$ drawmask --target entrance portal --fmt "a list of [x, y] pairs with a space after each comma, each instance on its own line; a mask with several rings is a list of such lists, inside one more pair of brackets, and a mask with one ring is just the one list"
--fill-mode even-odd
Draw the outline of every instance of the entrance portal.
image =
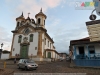
[[20, 58], [28, 58], [28, 45], [22, 45], [21, 48], [20, 54]]

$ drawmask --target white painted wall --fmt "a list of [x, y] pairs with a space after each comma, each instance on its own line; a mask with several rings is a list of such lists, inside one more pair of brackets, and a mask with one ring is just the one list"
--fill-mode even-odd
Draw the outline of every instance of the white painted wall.
[[[45, 49], [54, 49], [53, 48], [53, 44], [46, 36], [45, 39], [46, 37], [46, 42]], [[48, 40], [49, 42], [49, 47], [48, 44]], [[51, 48], [50, 47], [50, 42], [51, 44]]]
[[[36, 56], [37, 54], [37, 50], [35, 50], [35, 48], [36, 46], [38, 50], [38, 32], [32, 33], [33, 35], [33, 42], [30, 42], [29, 50], [28, 55], [31, 55], [32, 54]], [[19, 34], [15, 35], [14, 40], [13, 48], [15, 48], [14, 52], [12, 49], [12, 56], [15, 56], [16, 52], [18, 54], [20, 54], [20, 43], [18, 43], [18, 36], [21, 35], [22, 35], [22, 37], [21, 44], [23, 42], [23, 38], [26, 37], [28, 37], [28, 41], [29, 41], [29, 37], [31, 36], [29, 36], [31, 33], [30, 34], [26, 36], [22, 34]]]
[[55, 58], [55, 52], [53, 50], [53, 58]]
[[[12, 49], [12, 56], [15, 56], [16, 52], [18, 54], [20, 54], [20, 43], [18, 43], [18, 38], [19, 34], [18, 34], [14, 36], [14, 41]], [[14, 52], [13, 50], [14, 48]]]
[[3, 54], [2, 52], [1, 57], [1, 59], [9, 59], [9, 53]]
[[[35, 56], [37, 55], [38, 47], [38, 32], [32, 34], [34, 35], [33, 38], [33, 42], [30, 42], [28, 55], [34, 54], [32, 55]], [[35, 47], [37, 47], [37, 50], [35, 50]]]

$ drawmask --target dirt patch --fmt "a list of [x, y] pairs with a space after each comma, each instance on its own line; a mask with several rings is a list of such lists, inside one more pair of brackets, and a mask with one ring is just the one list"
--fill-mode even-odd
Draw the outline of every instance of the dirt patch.
[[14, 73], [14, 71], [10, 69], [0, 69], [0, 75], [13, 75]]
[[0, 69], [0, 72], [3, 72], [4, 70], [5, 69]]

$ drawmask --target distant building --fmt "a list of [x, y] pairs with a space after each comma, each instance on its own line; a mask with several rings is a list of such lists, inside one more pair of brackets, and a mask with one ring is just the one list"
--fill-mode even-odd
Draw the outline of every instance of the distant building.
[[[36, 21], [35, 23], [35, 20], [30, 18], [29, 15], [25, 20], [23, 13], [22, 14], [22, 15], [17, 18], [16, 19], [16, 26], [15, 30], [12, 31], [13, 35], [12, 44], [11, 49], [10, 58], [31, 58], [37, 61], [43, 61], [47, 59], [52, 59], [53, 56], [54, 59], [58, 59], [59, 57], [58, 52], [55, 50], [54, 43], [53, 39], [49, 36], [45, 27], [45, 21], [47, 17], [42, 11], [42, 8], [39, 13], [35, 15]], [[57, 54], [57, 58], [56, 56]]]
[[59, 53], [59, 56], [64, 59], [66, 59], [67, 55], [66, 53]]
[[6, 50], [3, 50], [1, 55], [1, 59], [9, 59], [9, 57], [10, 51]]

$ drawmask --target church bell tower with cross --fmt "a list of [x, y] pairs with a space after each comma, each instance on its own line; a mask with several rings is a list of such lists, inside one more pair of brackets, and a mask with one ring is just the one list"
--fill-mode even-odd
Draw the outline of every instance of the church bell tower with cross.
[[[32, 58], [33, 60], [40, 61], [44, 61], [44, 59], [46, 60], [48, 61], [48, 60], [49, 59], [50, 61], [52, 57], [53, 58], [54, 58], [58, 59], [56, 58], [60, 56], [59, 55], [57, 51], [55, 51], [54, 44], [53, 46], [54, 42], [53, 39], [49, 36], [45, 27], [45, 21], [47, 17], [42, 11], [42, 7], [39, 13], [35, 15], [36, 21], [32, 18], [30, 18], [29, 14], [31, 13], [28, 13], [28, 17], [26, 18], [25, 19], [22, 11], [21, 17], [20, 15], [17, 19], [16, 17], [16, 26], [14, 30], [12, 31], [13, 35], [12, 43], [11, 48], [10, 58], [23, 58], [21, 59]], [[49, 58], [48, 59], [46, 59], [44, 58], [47, 58]], [[54, 56], [51, 56], [52, 55]]]
[[45, 28], [45, 21], [47, 17], [42, 11], [42, 7], [39, 13], [35, 15], [36, 21], [37, 26]]

